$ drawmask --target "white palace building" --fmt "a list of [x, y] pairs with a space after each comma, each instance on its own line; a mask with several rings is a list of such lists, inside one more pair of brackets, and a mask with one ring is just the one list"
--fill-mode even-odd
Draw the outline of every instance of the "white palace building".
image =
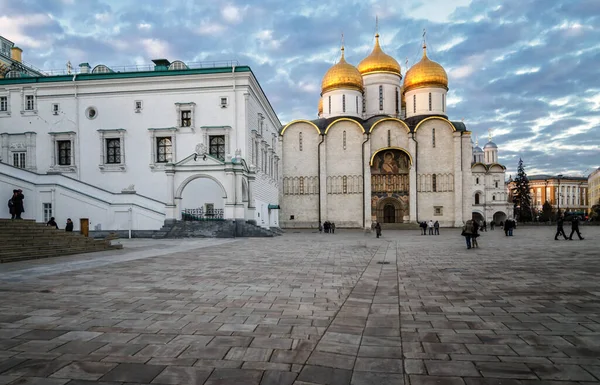
[[[438, 220], [442, 226], [461, 226], [468, 218], [502, 221], [509, 215], [504, 166], [498, 164], [498, 147], [490, 141], [482, 150], [471, 142], [471, 134], [463, 122], [449, 120], [446, 105], [449, 78], [441, 65], [430, 60], [424, 46], [422, 59], [403, 75], [397, 61], [382, 51], [377, 34], [373, 51], [356, 67], [346, 62], [342, 48], [341, 59], [323, 77], [318, 120], [298, 120], [282, 125], [250, 68], [233, 62], [193, 64], [157, 58], [150, 67], [117, 68], [81, 63], [78, 69], [55, 75], [23, 70], [20, 48], [8, 46], [2, 53], [5, 65], [0, 67], [0, 194], [8, 201], [14, 189], [22, 189], [25, 196], [25, 218], [46, 221], [53, 215], [61, 226], [70, 217], [78, 227], [80, 218], [89, 218], [91, 230], [158, 230], [166, 223], [190, 216], [251, 221], [262, 227], [317, 227], [320, 221], [334, 221], [337, 227], [370, 228], [374, 221], [391, 224]], [[8, 206], [0, 207], [0, 216], [8, 217]]]
[[[35, 76], [16, 72], [0, 73], [0, 100], [0, 195], [9, 199], [14, 189], [22, 189], [25, 196], [25, 218], [47, 221], [53, 215], [62, 228], [67, 218], [72, 218], [77, 230], [78, 218], [89, 218], [91, 230], [157, 230], [168, 220], [181, 219], [187, 209], [195, 214], [227, 219], [253, 220], [262, 227], [278, 227], [278, 193], [279, 163], [278, 134], [281, 124], [250, 68], [231, 62], [189, 66], [182, 62], [159, 59], [149, 68], [110, 68], [101, 64], [91, 67], [83, 62], [76, 73], [51, 76]], [[0, 207], [0, 216], [8, 217], [8, 206]]]

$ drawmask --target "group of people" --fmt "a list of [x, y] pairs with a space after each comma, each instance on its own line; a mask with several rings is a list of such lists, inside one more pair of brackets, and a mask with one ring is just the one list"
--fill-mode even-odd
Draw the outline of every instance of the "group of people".
[[419, 225], [421, 229], [421, 235], [427, 235], [427, 230], [429, 235], [439, 235], [439, 222], [436, 220], [434, 223], [431, 219], [429, 222], [425, 221], [420, 222]]
[[516, 221], [511, 218], [508, 218], [505, 223], [501, 223], [501, 227], [502, 225], [505, 233], [505, 236], [513, 236], [513, 231], [516, 227]]
[[573, 234], [576, 232], [580, 240], [584, 240], [580, 232], [579, 227], [579, 217], [574, 217], [571, 221], [571, 232], [569, 238], [564, 231], [564, 216], [560, 215], [557, 220], [557, 231], [555, 236], [555, 240], [559, 240], [557, 236], [562, 235], [565, 240], [573, 240]]
[[[74, 231], [73, 230], [74, 225], [71, 219], [69, 218], [68, 217], [65, 227], [65, 231], [70, 232]], [[54, 217], [51, 217], [49, 221], [45, 224], [48, 226], [54, 227], [57, 229], [59, 229], [57, 222], [56, 222]]]
[[323, 231], [326, 233], [334, 234], [335, 233], [335, 229], [336, 227], [334, 222], [326, 221], [322, 224], [319, 221], [319, 233], [322, 233]]
[[465, 237], [467, 249], [475, 248], [479, 248], [477, 238], [480, 236], [479, 231], [481, 229], [481, 225], [477, 221], [473, 220], [468, 220], [463, 227], [461, 235]]

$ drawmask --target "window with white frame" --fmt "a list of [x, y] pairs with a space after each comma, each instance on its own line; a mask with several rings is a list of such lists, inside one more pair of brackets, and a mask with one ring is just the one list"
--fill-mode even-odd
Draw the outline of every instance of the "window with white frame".
[[44, 203], [42, 204], [43, 210], [43, 221], [47, 223], [53, 216], [53, 214], [52, 203]]
[[34, 111], [35, 109], [35, 96], [33, 95], [25, 95], [25, 111]]
[[150, 169], [156, 171], [163, 170], [165, 164], [175, 162], [176, 147], [176, 133], [177, 129], [174, 126], [169, 128], [153, 128], [149, 129], [151, 140], [150, 138], [151, 144], [150, 143], [151, 152]]
[[57, 146], [58, 164], [60, 166], [70, 166], [72, 162], [72, 140], [60, 140], [56, 142]]
[[192, 102], [187, 103], [176, 103], [176, 107], [178, 119], [178, 127], [194, 127], [195, 106], [196, 104]]
[[8, 112], [8, 96], [0, 96], [0, 112]]
[[210, 135], [209, 138], [209, 154], [214, 157], [222, 161], [226, 160], [225, 159], [225, 135]]
[[103, 129], [98, 131], [100, 135], [101, 153], [100, 166], [99, 166], [102, 171], [125, 171], [125, 136], [126, 130], [122, 129]]
[[19, 168], [26, 168], [26, 157], [27, 153], [25, 152], [12, 152], [13, 162], [13, 166]]

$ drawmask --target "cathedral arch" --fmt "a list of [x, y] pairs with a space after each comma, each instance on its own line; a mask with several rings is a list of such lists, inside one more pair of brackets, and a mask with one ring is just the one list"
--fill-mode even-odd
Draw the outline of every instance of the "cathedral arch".
[[287, 128], [294, 124], [299, 123], [306, 123], [314, 127], [318, 134], [322, 134], [321, 133], [319, 129], [313, 122], [306, 120], [301, 119], [299, 120], [295, 120], [291, 122], [284, 126], [280, 133], [280, 135], [282, 135], [283, 136]]
[[340, 118], [338, 119], [337, 119], [328, 125], [325, 131], [325, 135], [327, 135], [328, 132], [332, 126], [341, 121], [348, 121], [353, 123], [357, 125], [364, 134], [365, 130], [363, 126], [360, 123], [353, 119], [345, 118]]
[[376, 128], [378, 124], [383, 123], [381, 122], [392, 121], [397, 122], [405, 128], [408, 134], [410, 132], [410, 128], [408, 126], [405, 122], [401, 120], [396, 118], [388, 117], [389, 118], [384, 118], [380, 120], [379, 120], [372, 125], [369, 131], [371, 133], [373, 133], [374, 129]]
[[399, 147], [384, 147], [375, 151], [371, 156], [369, 165], [372, 166], [376, 155], [380, 152], [388, 150], [398, 150], [403, 152], [408, 156], [410, 163], [411, 167], [413, 163], [413, 159], [411, 155], [406, 149]]
[[424, 119], [417, 124], [414, 131], [417, 132], [417, 131], [421, 125], [422, 125], [426, 122], [432, 120], [440, 120], [446, 122], [454, 132], [455, 130], [456, 132], [456, 128], [449, 120], [442, 117], [437, 116], [433, 116]]

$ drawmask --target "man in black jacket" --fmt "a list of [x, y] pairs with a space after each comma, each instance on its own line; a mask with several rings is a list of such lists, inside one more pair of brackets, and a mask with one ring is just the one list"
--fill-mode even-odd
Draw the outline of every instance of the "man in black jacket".
[[9, 207], [12, 219], [22, 219], [21, 215], [24, 211], [24, 196], [21, 189], [13, 190], [13, 195], [9, 201]]
[[561, 235], [563, 236], [565, 240], [568, 239], [564, 231], [563, 224], [564, 226], [564, 219], [562, 215], [560, 215], [557, 219], [557, 231], [555, 236], [555, 240], [558, 240], [558, 236]]
[[579, 230], [579, 219], [578, 217], [574, 217], [571, 222], [571, 229], [572, 229], [571, 233], [569, 237], [569, 240], [572, 240], [573, 234], [576, 232], [580, 240], [584, 240], [584, 239], [581, 235], [580, 231]]

